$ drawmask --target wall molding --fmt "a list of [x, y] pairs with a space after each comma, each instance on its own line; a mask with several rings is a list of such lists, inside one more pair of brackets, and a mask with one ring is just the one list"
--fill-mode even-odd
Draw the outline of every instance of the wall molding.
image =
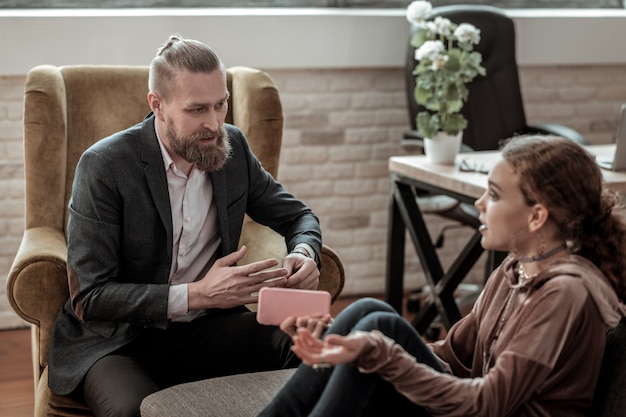
[[[268, 69], [351, 68], [402, 67], [409, 25], [404, 16], [404, 9], [266, 8], [194, 8], [190, 9], [118, 9], [0, 10], [0, 21], [0, 54], [3, 58], [0, 75], [23, 75], [32, 67], [41, 64], [65, 65], [74, 64], [116, 64], [141, 65], [149, 63], [159, 45], [173, 32], [204, 41], [216, 50], [228, 66], [245, 65]], [[614, 9], [506, 9], [516, 22], [518, 38], [518, 60], [520, 65], [598, 65], [626, 63], [626, 10]]]

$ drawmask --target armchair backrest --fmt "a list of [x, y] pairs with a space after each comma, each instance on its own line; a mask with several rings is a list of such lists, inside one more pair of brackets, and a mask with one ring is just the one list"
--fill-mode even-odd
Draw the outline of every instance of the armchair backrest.
[[[468, 125], [463, 134], [463, 143], [475, 150], [491, 150], [498, 149], [500, 140], [527, 131], [527, 125], [520, 88], [516, 55], [515, 32], [514, 21], [497, 8], [481, 5], [454, 5], [433, 8], [429, 20], [439, 16], [447, 18], [456, 23], [470, 23], [481, 30], [481, 40], [474, 50], [481, 53], [487, 76], [477, 76], [468, 86], [469, 93], [468, 100], [461, 113], [468, 119]], [[410, 119], [412, 130], [416, 129], [415, 117], [422, 109], [414, 100], [415, 79], [412, 73], [416, 63], [414, 56], [415, 48], [408, 43], [405, 72]]]
[[[82, 153], [93, 143], [111, 134], [140, 122], [150, 111], [147, 101], [148, 85], [148, 66], [68, 66], [60, 67], [43, 65], [33, 68], [27, 75], [25, 91], [24, 114], [24, 140], [26, 191], [26, 228], [45, 226], [61, 230], [64, 236], [68, 215], [68, 205], [76, 165]], [[227, 122], [237, 125], [248, 138], [252, 150], [271, 174], [277, 176], [282, 138], [283, 117], [279, 94], [271, 78], [264, 72], [246, 67], [234, 67], [227, 70], [228, 87], [231, 94]]]

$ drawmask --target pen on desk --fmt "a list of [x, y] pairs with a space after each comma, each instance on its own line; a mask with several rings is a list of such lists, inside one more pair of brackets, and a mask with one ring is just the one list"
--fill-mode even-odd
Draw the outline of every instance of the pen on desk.
[[484, 174], [488, 174], [489, 172], [489, 167], [483, 163], [478, 164], [478, 163], [474, 161], [471, 165], [467, 159], [462, 159], [461, 162], [460, 167], [460, 171], [465, 172], [474, 172]]

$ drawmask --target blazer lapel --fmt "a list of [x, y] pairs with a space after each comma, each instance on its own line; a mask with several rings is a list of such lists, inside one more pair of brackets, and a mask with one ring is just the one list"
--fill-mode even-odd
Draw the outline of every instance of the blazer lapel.
[[217, 221], [222, 243], [221, 243], [223, 254], [229, 253], [232, 247], [231, 237], [229, 232], [228, 219], [227, 204], [224, 197], [226, 194], [226, 178], [224, 169], [221, 169], [216, 172], [212, 172], [209, 174], [212, 182], [213, 190], [213, 196], [217, 210]]
[[154, 121], [154, 115], [150, 114], [144, 121], [142, 127], [142, 160], [144, 163], [144, 172], [148, 186], [152, 195], [153, 201], [159, 215], [166, 230], [167, 238], [167, 245], [168, 253], [171, 253], [173, 240], [172, 218], [167, 179], [164, 167], [164, 163], [155, 130]]

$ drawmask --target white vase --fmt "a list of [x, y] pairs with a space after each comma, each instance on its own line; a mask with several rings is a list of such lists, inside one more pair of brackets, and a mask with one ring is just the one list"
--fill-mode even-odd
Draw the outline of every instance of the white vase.
[[424, 138], [424, 151], [429, 162], [434, 164], [449, 165], [454, 165], [456, 157], [460, 151], [462, 139], [462, 130], [455, 135], [450, 135], [444, 132], [440, 131], [432, 138]]

